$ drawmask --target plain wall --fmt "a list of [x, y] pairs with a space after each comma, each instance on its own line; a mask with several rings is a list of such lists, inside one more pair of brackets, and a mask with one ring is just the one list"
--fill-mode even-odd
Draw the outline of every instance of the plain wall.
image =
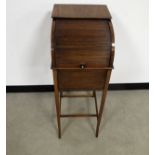
[[114, 65], [115, 69], [112, 73], [112, 76], [110, 82], [113, 83], [132, 83], [147, 82], [149, 81], [148, 72], [148, 0], [97, 0], [95, 1], [91, 0], [87, 1], [81, 0], [74, 0], [70, 1], [60, 0], [55, 1], [45, 0], [7, 0], [7, 31], [6, 35], [7, 51], [6, 57], [7, 57], [6, 71], [7, 76], [6, 85], [36, 85], [53, 84], [53, 80], [52, 75], [50, 68], [51, 61], [50, 48], [50, 44], [51, 22], [52, 22], [51, 15], [53, 4], [57, 3], [86, 4], [106, 4], [111, 12], [113, 25], [114, 27], [116, 44], [115, 42], [116, 52]]

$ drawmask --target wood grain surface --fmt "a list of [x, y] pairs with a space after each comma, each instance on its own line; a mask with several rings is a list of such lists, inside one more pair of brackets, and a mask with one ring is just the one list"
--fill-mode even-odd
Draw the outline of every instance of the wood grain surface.
[[98, 19], [111, 19], [111, 16], [109, 10], [108, 10], [106, 5], [79, 5], [75, 4], [77, 5], [69, 4], [71, 5], [65, 4], [55, 4], [54, 7], [52, 15], [53, 18], [82, 18], [84, 19], [89, 18], [93, 19], [91, 18]]

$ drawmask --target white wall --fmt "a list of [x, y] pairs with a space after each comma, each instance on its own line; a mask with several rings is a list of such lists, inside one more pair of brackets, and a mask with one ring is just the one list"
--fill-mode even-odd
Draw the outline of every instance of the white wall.
[[148, 0], [95, 0], [97, 1], [89, 0], [59, 0], [55, 1], [49, 0], [7, 0], [7, 63], [6, 67], [7, 71], [7, 85], [34, 85], [53, 84], [52, 73], [51, 75], [50, 65], [51, 61], [50, 54], [50, 49], [51, 13], [52, 8], [54, 3], [74, 3], [81, 4], [85, 3], [92, 4], [107, 4], [111, 12], [113, 19], [113, 23], [115, 32], [116, 40], [116, 51], [115, 64], [114, 62], [115, 69], [112, 74], [111, 83], [121, 83], [144, 82], [148, 82]]

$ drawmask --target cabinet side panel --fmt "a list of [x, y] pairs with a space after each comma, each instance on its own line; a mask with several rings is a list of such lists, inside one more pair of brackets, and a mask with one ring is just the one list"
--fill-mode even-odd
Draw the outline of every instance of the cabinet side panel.
[[109, 26], [111, 37], [112, 44], [113, 43], [115, 43], [115, 36], [112, 22], [110, 20], [109, 22]]
[[51, 31], [51, 62], [52, 60], [51, 64], [51, 68], [55, 67], [56, 65], [56, 60], [55, 62], [56, 57], [55, 59], [55, 53], [54, 49], [55, 45], [55, 19], [52, 20]]

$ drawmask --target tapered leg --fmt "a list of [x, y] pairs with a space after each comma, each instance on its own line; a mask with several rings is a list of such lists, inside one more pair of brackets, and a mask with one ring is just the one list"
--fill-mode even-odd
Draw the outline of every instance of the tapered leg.
[[109, 80], [110, 80], [111, 70], [109, 70], [108, 72], [107, 70], [107, 74], [106, 81], [104, 87], [101, 101], [101, 105], [100, 106], [98, 118], [96, 130], [96, 137], [98, 137], [99, 129], [102, 116], [105, 102], [108, 88]]
[[97, 101], [96, 94], [95, 90], [93, 90], [93, 94], [95, 102], [95, 106], [96, 110], [97, 119], [98, 121], [98, 110]]
[[61, 110], [62, 98], [63, 93], [64, 92], [60, 91], [60, 113], [61, 115]]
[[57, 71], [55, 70], [53, 70], [53, 74], [54, 84], [55, 98], [56, 109], [57, 117], [58, 131], [58, 137], [61, 138], [61, 129], [60, 114], [60, 106], [59, 93], [58, 88], [57, 75]]

